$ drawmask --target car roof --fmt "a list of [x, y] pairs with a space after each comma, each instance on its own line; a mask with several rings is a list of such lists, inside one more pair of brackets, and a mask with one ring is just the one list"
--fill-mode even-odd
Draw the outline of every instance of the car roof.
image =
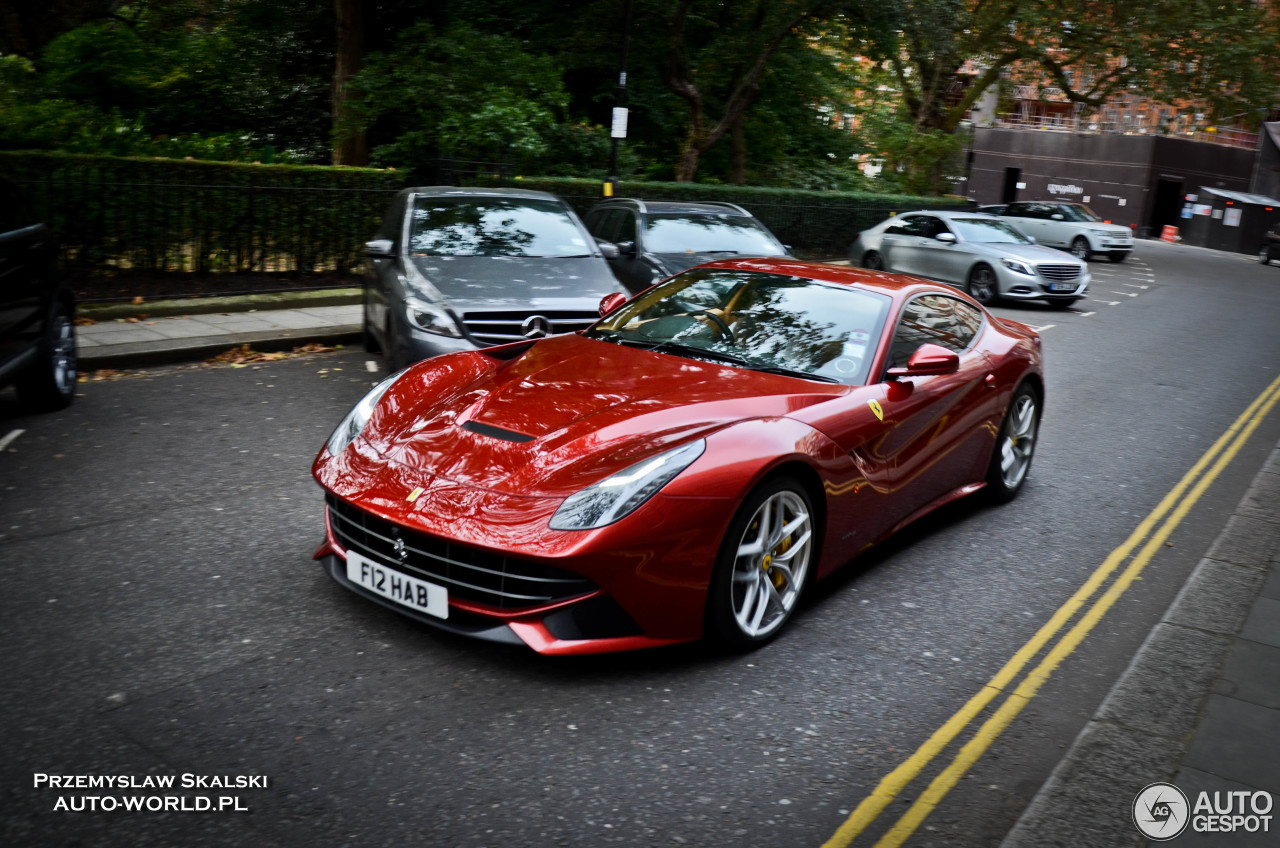
[[612, 205], [633, 207], [643, 212], [716, 215], [732, 215], [752, 217], [750, 213], [742, 207], [728, 202], [712, 201], [650, 201], [633, 198], [614, 198], [599, 202], [596, 208], [608, 207]]
[[401, 190], [400, 194], [410, 194], [440, 197], [505, 197], [529, 199], [560, 200], [555, 195], [548, 192], [525, 189], [511, 188], [493, 188], [442, 186], [423, 186], [408, 188]]

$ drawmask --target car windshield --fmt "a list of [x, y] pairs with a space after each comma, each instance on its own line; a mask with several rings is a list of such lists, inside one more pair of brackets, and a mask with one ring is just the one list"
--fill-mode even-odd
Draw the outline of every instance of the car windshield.
[[778, 256], [786, 254], [784, 248], [752, 218], [731, 214], [650, 213], [647, 217], [644, 235], [644, 248], [651, 253], [709, 253], [720, 252], [751, 256]]
[[736, 269], [695, 268], [660, 284], [601, 320], [584, 335], [618, 344], [631, 345], [758, 370], [851, 385], [864, 384], [892, 300], [886, 295], [800, 277]]
[[1024, 244], [1033, 244], [1032, 240], [1004, 221], [982, 218], [954, 218], [949, 221], [962, 240], [970, 242]]
[[556, 201], [532, 198], [480, 197], [420, 197], [414, 199], [409, 244], [411, 254], [419, 256], [482, 256], [559, 257], [591, 255], [591, 251], [581, 231], [562, 205]]
[[1059, 208], [1066, 220], [1077, 222], [1101, 222], [1104, 220], [1084, 204], [1061, 204]]

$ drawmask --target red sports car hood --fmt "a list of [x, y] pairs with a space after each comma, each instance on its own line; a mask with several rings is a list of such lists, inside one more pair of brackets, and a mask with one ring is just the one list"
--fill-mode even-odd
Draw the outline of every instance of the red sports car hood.
[[848, 387], [752, 371], [612, 344], [571, 335], [540, 341], [516, 358], [504, 362], [478, 352], [439, 357], [414, 366], [384, 397], [364, 433], [371, 447], [393, 464], [426, 481], [433, 477], [516, 495], [563, 497], [661, 450], [747, 419], [777, 417], [848, 392]]

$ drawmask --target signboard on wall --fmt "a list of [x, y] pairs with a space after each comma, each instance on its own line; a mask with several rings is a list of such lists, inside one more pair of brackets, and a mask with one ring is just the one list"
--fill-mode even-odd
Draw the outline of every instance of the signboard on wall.
[[1234, 207], [1226, 210], [1223, 219], [1224, 226], [1236, 227], [1240, 226], [1242, 214], [1242, 209], [1238, 207]]

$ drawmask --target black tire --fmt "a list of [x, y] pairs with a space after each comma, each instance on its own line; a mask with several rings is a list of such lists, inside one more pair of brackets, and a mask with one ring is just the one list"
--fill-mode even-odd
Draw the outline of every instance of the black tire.
[[1128, 252], [1124, 251], [1112, 251], [1107, 255], [1112, 263], [1123, 263], [1128, 256]]
[[883, 271], [885, 268], [882, 256], [877, 251], [868, 251], [864, 254], [862, 263], [864, 268], [872, 270]]
[[66, 408], [72, 401], [75, 393], [77, 353], [72, 308], [68, 303], [58, 299], [52, 305], [43, 337], [38, 346], [37, 359], [15, 382], [20, 402], [33, 411], [51, 411]]
[[1040, 418], [1040, 396], [1031, 385], [1023, 383], [1014, 393], [1001, 426], [987, 472], [987, 490], [991, 499], [998, 503], [1007, 503], [1015, 498], [1025, 483], [1032, 463]]
[[[751, 494], [736, 514], [722, 543], [708, 591], [706, 620], [708, 635], [723, 645], [737, 649], [750, 649], [766, 644], [778, 635], [795, 610], [816, 566], [819, 525], [810, 498], [802, 485], [792, 478], [782, 477], [765, 483]], [[750, 538], [756, 534], [772, 536], [779, 528], [771, 526], [780, 519], [783, 528], [799, 523], [791, 532], [770, 541]], [[761, 551], [742, 554], [742, 549], [751, 547], [754, 541], [761, 541]]]
[[1259, 254], [1259, 262], [1263, 265], [1268, 265], [1271, 261], [1269, 246], [1264, 244], [1260, 247]]
[[1086, 238], [1082, 236], [1077, 236], [1072, 242], [1070, 248], [1070, 253], [1082, 261], [1087, 262], [1091, 256], [1091, 252], [1089, 244]]
[[998, 279], [996, 273], [989, 265], [978, 265], [971, 271], [966, 284], [966, 290], [974, 299], [986, 306], [992, 305], [1000, 301]]

